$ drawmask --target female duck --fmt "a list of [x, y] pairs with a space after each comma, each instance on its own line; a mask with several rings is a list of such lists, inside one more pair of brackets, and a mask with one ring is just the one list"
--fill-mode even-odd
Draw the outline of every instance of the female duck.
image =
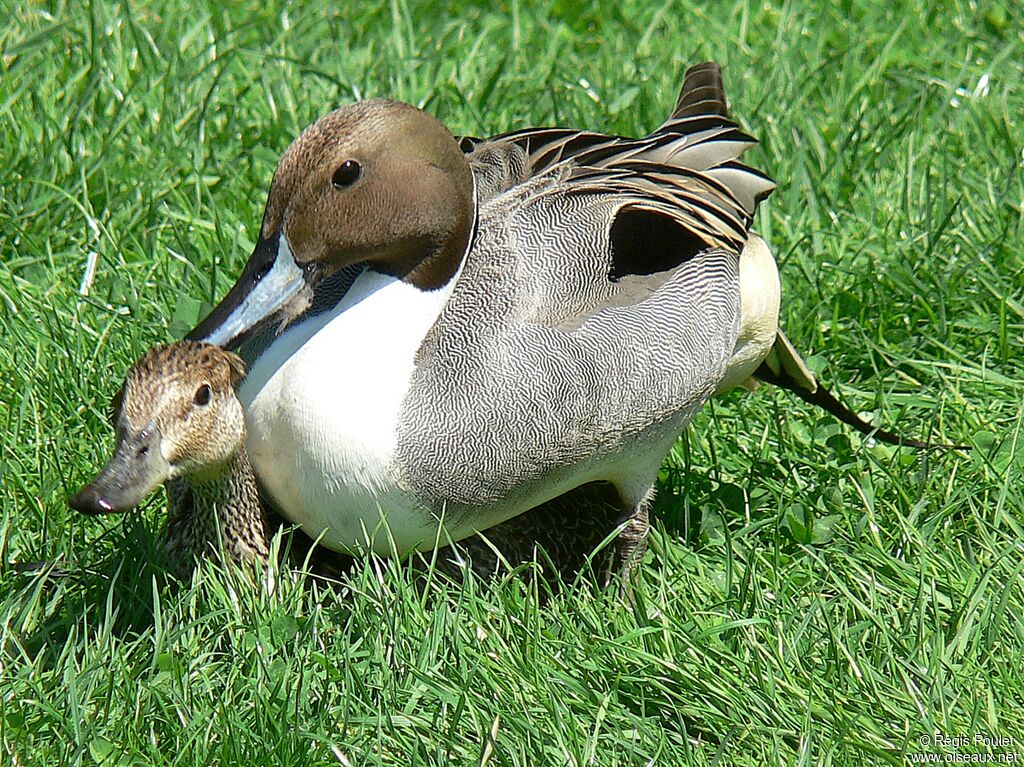
[[252, 468], [244, 449], [245, 425], [241, 406], [234, 389], [245, 373], [244, 363], [236, 355], [206, 344], [185, 341], [171, 346], [151, 348], [130, 370], [113, 403], [113, 422], [118, 436], [114, 455], [98, 476], [71, 499], [71, 506], [86, 513], [119, 512], [133, 508], [161, 484], [168, 483], [169, 517], [162, 537], [170, 554], [185, 566], [192, 557], [219, 553], [221, 541], [230, 560], [265, 562], [269, 551], [267, 521]]

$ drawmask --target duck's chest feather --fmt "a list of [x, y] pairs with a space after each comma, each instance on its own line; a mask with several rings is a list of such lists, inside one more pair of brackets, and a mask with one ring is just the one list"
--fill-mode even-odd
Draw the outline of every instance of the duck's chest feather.
[[403, 551], [432, 536], [437, 524], [430, 512], [400, 486], [395, 465], [396, 428], [402, 403], [408, 393], [417, 351], [448, 297], [449, 290], [422, 291], [392, 277], [365, 271], [335, 308], [286, 331], [273, 342], [254, 363], [239, 392], [247, 416], [249, 455], [261, 482], [282, 513], [314, 537], [324, 533], [323, 543], [331, 548], [350, 549], [370, 540], [382, 553], [390, 549], [387, 535], [374, 533], [379, 529], [384, 509], [398, 549]]

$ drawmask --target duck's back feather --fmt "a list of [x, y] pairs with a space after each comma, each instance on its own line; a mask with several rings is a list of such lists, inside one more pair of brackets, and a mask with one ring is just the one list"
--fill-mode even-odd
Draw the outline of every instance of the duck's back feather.
[[[770, 179], [739, 161], [739, 156], [755, 142], [726, 118], [715, 114], [672, 118], [647, 137], [634, 139], [559, 129], [533, 129], [514, 132], [474, 145], [469, 156], [477, 178], [481, 218], [505, 229], [524, 259], [516, 272], [521, 289], [515, 316], [565, 329], [575, 328], [601, 307], [626, 305], [647, 299], [685, 262], [712, 248], [738, 255], [745, 246], [757, 203], [775, 187]], [[564, 263], [527, 265], [531, 254], [559, 254]]]
[[[770, 178], [739, 161], [740, 155], [757, 142], [728, 119], [720, 68], [709, 61], [689, 69], [672, 117], [645, 138], [632, 138], [559, 128], [533, 128], [510, 132], [485, 141], [463, 138], [462, 147], [468, 152], [477, 182], [479, 199], [485, 202], [507, 193], [512, 194], [521, 184], [550, 175], [559, 182], [542, 192], [564, 195], [592, 194], [617, 196], [622, 203], [614, 213], [643, 210], [668, 222], [655, 230], [675, 225], [704, 244], [705, 248], [722, 247], [739, 252], [745, 242], [757, 206], [776, 186]], [[655, 246], [648, 248], [658, 263], [665, 261]], [[637, 226], [628, 228], [635, 234], [641, 231]], [[622, 272], [613, 266], [609, 273]], [[654, 270], [642, 267], [643, 274]]]

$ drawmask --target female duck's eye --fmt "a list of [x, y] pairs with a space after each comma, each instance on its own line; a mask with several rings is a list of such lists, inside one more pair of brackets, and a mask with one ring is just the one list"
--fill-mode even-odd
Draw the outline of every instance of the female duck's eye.
[[194, 396], [194, 404], [197, 406], [205, 406], [210, 403], [212, 395], [212, 391], [209, 384], [203, 383], [197, 390]]
[[361, 168], [358, 162], [354, 160], [347, 160], [340, 165], [335, 171], [332, 177], [332, 182], [335, 188], [341, 189], [349, 186], [355, 182], [359, 177], [361, 172]]

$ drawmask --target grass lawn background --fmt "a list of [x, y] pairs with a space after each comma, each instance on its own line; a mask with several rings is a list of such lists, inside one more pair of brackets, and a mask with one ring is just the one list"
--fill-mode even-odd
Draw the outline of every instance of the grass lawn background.
[[[1024, 14], [1014, 2], [735, 2], [507, 3], [500, 12], [454, 3], [259, 4], [246, 9], [168, 0], [63, 4], [3, 1], [0, 42], [0, 758], [12, 764], [416, 764], [904, 764], [912, 752], [970, 750], [920, 744], [922, 736], [985, 733], [1013, 737], [1024, 759], [1024, 415], [1024, 156]], [[67, 510], [66, 498], [100, 466], [112, 441], [105, 408], [131, 362], [152, 344], [178, 338], [230, 284], [251, 251], [276, 158], [313, 119], [358, 97], [389, 96], [423, 106], [459, 133], [485, 135], [528, 125], [559, 124], [637, 135], [654, 127], [669, 113], [686, 65], [710, 58], [722, 63], [735, 116], [762, 143], [746, 157], [780, 182], [757, 218], [782, 267], [784, 329], [850, 407], [912, 436], [974, 445], [971, 454], [923, 453], [868, 444], [826, 416], [771, 388], [719, 398], [695, 419], [664, 466], [654, 537], [630, 606], [583, 582], [545, 605], [520, 581], [414, 590], [409, 572], [394, 563], [359, 569], [345, 589], [325, 589], [280, 575], [273, 593], [248, 586], [240, 574], [205, 568], [189, 588], [169, 589], [152, 563], [163, 498], [127, 518], [87, 519]], [[73, 575], [51, 580], [14, 571], [12, 562], [57, 561]]]

